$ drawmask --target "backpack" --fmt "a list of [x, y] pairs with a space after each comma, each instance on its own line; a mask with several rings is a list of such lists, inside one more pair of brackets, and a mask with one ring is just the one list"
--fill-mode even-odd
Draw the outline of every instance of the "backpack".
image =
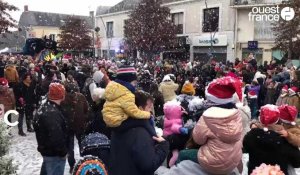
[[94, 102], [92, 99], [90, 89], [89, 91], [89, 86], [93, 83], [95, 83], [93, 79], [91, 78], [87, 78], [84, 84], [82, 91], [82, 93], [86, 98], [90, 106], [93, 106]]

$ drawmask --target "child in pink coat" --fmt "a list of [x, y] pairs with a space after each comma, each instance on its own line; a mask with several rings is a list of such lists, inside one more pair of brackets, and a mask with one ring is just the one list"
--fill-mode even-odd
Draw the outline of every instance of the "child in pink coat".
[[[183, 125], [182, 114], [185, 112], [181, 106], [179, 102], [175, 101], [169, 101], [171, 102], [167, 102], [164, 106], [164, 115], [165, 113], [164, 124], [163, 135], [164, 137], [173, 136], [179, 139], [174, 139], [177, 140], [181, 140], [184, 142], [185, 139], [180, 139], [180, 134], [187, 135], [188, 133], [188, 129], [183, 127]], [[169, 165], [170, 167], [174, 165], [178, 157], [178, 154], [179, 150], [175, 148], [179, 147], [181, 147], [177, 145], [182, 145], [175, 142], [173, 144], [173, 147], [171, 144], [172, 156], [169, 162]], [[171, 142], [172, 143], [172, 141], [169, 142]]]

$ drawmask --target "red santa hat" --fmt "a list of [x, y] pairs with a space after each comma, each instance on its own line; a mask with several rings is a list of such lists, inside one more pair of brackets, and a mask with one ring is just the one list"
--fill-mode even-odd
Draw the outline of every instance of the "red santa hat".
[[292, 92], [297, 93], [298, 92], [298, 88], [294, 86], [288, 89], [288, 90]]
[[283, 92], [287, 92], [288, 90], [288, 86], [286, 85], [284, 85], [282, 89]]
[[8, 87], [9, 86], [8, 83], [7, 79], [3, 78], [0, 78], [0, 86]]
[[280, 120], [285, 123], [288, 123], [292, 125], [296, 125], [295, 119], [296, 120], [298, 112], [296, 107], [294, 106], [283, 105], [279, 107], [280, 115]]
[[224, 104], [229, 103], [234, 101], [233, 95], [236, 93], [237, 93], [239, 100], [242, 101], [242, 81], [239, 79], [238, 79], [231, 77], [223, 77], [214, 80], [209, 84], [207, 89], [206, 90], [205, 94], [207, 99], [218, 104]]
[[257, 98], [257, 95], [255, 91], [254, 90], [250, 90], [248, 93], [249, 98]]
[[265, 126], [264, 130], [267, 131], [268, 131], [268, 128], [265, 128], [269, 125], [276, 124], [279, 120], [280, 112], [277, 106], [269, 104], [266, 105], [261, 107], [260, 111], [260, 115], [259, 119], [261, 123]]

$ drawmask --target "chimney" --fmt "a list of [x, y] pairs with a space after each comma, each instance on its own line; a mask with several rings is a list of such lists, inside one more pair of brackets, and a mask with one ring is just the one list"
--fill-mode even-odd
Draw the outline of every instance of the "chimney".
[[94, 16], [94, 11], [90, 11], [89, 13], [91, 18], [95, 17]]
[[28, 12], [29, 10], [28, 9], [28, 5], [24, 5], [24, 12]]

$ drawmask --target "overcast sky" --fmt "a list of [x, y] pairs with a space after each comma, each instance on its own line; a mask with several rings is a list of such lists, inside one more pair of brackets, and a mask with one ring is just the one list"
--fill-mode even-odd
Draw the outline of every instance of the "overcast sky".
[[123, 0], [3, 0], [18, 7], [20, 11], [12, 12], [11, 11], [11, 16], [18, 21], [20, 16], [24, 9], [24, 5], [28, 5], [30, 11], [52, 12], [55, 13], [73, 14], [78, 15], [84, 15], [88, 16], [89, 15], [89, 11], [95, 11], [98, 5], [107, 6], [112, 6], [118, 3]]

